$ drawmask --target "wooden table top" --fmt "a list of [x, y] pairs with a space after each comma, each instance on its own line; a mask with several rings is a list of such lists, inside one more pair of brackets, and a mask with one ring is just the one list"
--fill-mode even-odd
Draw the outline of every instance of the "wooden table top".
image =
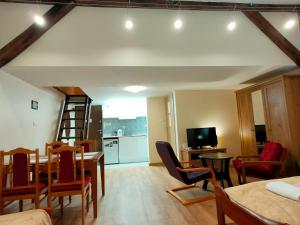
[[226, 153], [222, 153], [218, 152], [219, 153], [207, 153], [199, 155], [199, 158], [202, 159], [212, 159], [216, 160], [229, 159], [234, 157]]

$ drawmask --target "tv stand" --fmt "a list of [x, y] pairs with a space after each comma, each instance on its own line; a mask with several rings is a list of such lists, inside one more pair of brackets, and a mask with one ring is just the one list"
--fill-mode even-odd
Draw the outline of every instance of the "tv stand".
[[212, 147], [210, 148], [192, 149], [185, 149], [181, 150], [181, 156], [180, 156], [182, 161], [190, 161], [191, 163], [192, 164], [188, 166], [202, 166], [201, 161], [199, 158], [199, 155], [207, 153], [218, 153], [216, 152], [226, 153], [226, 148]]

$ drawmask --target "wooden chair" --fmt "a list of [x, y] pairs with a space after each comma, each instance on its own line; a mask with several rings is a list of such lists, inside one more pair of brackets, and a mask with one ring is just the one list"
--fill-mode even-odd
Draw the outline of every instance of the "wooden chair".
[[284, 164], [287, 154], [287, 149], [283, 148], [279, 143], [271, 142], [266, 142], [263, 150], [260, 156], [238, 156], [234, 161], [233, 159], [233, 164], [236, 170], [238, 177], [239, 184], [247, 183], [246, 177], [253, 177], [263, 179], [274, 179], [279, 177], [279, 174]]
[[63, 142], [59, 141], [55, 141], [51, 143], [46, 143], [45, 146], [45, 154], [48, 155], [48, 150], [49, 148], [53, 149], [66, 145], [68, 145], [68, 143]]
[[[231, 201], [227, 194], [225, 192], [217, 182], [214, 182], [216, 201], [217, 211], [218, 225], [225, 225], [225, 215], [232, 219], [236, 224], [241, 225], [284, 225], [281, 223], [279, 223], [266, 218], [255, 213], [247, 209], [243, 208], [237, 204]], [[289, 224], [284, 224], [287, 225]]]
[[[22, 211], [23, 209], [23, 200], [28, 199], [33, 199], [35, 203], [35, 208], [39, 208], [40, 196], [42, 194], [46, 194], [47, 189], [47, 185], [39, 182], [39, 150], [30, 150], [22, 148], [18, 148], [7, 152], [0, 151], [0, 214], [2, 214], [4, 207], [4, 203], [19, 200], [19, 210]], [[31, 174], [31, 167], [30, 162], [31, 156], [35, 156], [35, 165], [33, 170], [32, 168], [32, 177]], [[9, 159], [9, 164], [5, 165], [4, 161], [6, 155]], [[9, 185], [10, 186], [6, 187], [6, 174], [9, 179]], [[37, 177], [35, 178], [33, 182], [33, 177]]]
[[[90, 177], [84, 177], [84, 165], [83, 148], [77, 147], [66, 146], [62, 146], [54, 149], [49, 149], [48, 154], [48, 207], [51, 208], [52, 202], [53, 197], [59, 197], [61, 208], [61, 214], [63, 214], [63, 197], [66, 196], [77, 195], [81, 195], [82, 201], [82, 225], [84, 225], [84, 210], [85, 208], [84, 199], [86, 196], [86, 210], [89, 211], [89, 202], [91, 185], [91, 181]], [[76, 160], [76, 153], [79, 153], [79, 159], [80, 178], [77, 177]], [[54, 182], [51, 175], [53, 170], [56, 170], [57, 176], [57, 180]]]
[[84, 152], [96, 152], [96, 140], [77, 140], [74, 142], [74, 146], [80, 146], [84, 148]]
[[[215, 182], [215, 176], [213, 171], [209, 168], [183, 168], [181, 164], [178, 160], [171, 146], [168, 142], [158, 141], [157, 140], [156, 145], [157, 151], [159, 155], [167, 169], [170, 175], [176, 179], [186, 184], [185, 186], [166, 191], [169, 193], [182, 203], [183, 205], [187, 205], [215, 199], [215, 196], [213, 195], [197, 198], [187, 200], [178, 195], [176, 192], [179, 191], [196, 187], [196, 183], [200, 181], [205, 180], [211, 179]], [[184, 163], [190, 163], [189, 161]]]

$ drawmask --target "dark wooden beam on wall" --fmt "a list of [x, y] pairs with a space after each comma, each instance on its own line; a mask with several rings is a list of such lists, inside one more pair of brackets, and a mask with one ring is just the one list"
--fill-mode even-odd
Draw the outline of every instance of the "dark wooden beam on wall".
[[282, 35], [273, 25], [258, 12], [252, 11], [243, 11], [243, 12], [249, 20], [253, 22], [268, 38], [272, 40], [274, 44], [278, 46], [284, 53], [300, 67], [300, 51]]
[[21, 53], [38, 39], [54, 25], [74, 8], [76, 6], [69, 4], [71, 5], [57, 5], [53, 6], [50, 10], [45, 13], [44, 18], [47, 23], [43, 26], [39, 26], [34, 23], [22, 33], [3, 47], [0, 51], [0, 68], [7, 64]]
[[171, 9], [194, 10], [201, 10], [224, 11], [233, 11], [237, 10], [242, 11], [266, 11], [289, 12], [295, 12], [300, 11], [300, 4], [262, 4], [244, 3], [224, 2], [218, 2], [196, 1], [187, 1], [165, 0], [130, 0], [130, 5], [128, 0], [75, 0], [71, 2], [63, 0], [62, 1], [56, 0], [0, 0], [0, 2], [28, 3], [33, 4], [73, 4], [77, 6], [98, 7], [128, 8], [138, 8], [161, 9]]

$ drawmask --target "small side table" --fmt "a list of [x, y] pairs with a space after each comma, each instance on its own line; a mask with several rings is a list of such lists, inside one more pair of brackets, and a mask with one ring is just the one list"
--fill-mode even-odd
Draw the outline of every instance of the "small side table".
[[[217, 180], [221, 180], [222, 187], [224, 188], [224, 180], [226, 180], [228, 186], [231, 187], [233, 186], [230, 176], [229, 169], [230, 161], [233, 157], [229, 155], [226, 153], [209, 153], [205, 154], [198, 155], [201, 160], [204, 167], [208, 167], [209, 166], [208, 161], [210, 162], [210, 167], [214, 170], [215, 174]], [[203, 185], [203, 189], [207, 189], [208, 180], [205, 180]], [[220, 164], [217, 168], [216, 164]], [[215, 163], [218, 161], [220, 163]]]

